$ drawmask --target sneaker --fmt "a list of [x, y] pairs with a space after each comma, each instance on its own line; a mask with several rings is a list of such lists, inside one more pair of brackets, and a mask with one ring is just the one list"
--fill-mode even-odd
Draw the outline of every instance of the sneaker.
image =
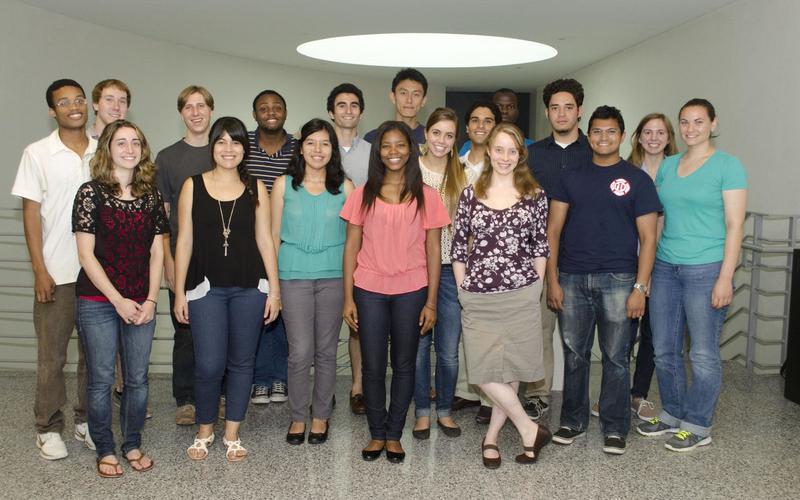
[[591, 407], [590, 412], [592, 416], [598, 417], [600, 416], [599, 409], [599, 401], [594, 403]]
[[489, 423], [491, 419], [492, 412], [492, 408], [481, 404], [479, 410], [475, 416], [475, 420], [477, 424], [485, 425]]
[[636, 414], [639, 419], [644, 421], [648, 421], [658, 416], [658, 412], [656, 411], [655, 404], [641, 397], [633, 397], [631, 400], [631, 411]]
[[523, 403], [523, 407], [530, 419], [537, 421], [544, 416], [549, 409], [549, 404], [541, 398], [537, 396], [528, 399]]
[[585, 434], [585, 431], [577, 431], [567, 427], [561, 427], [552, 437], [553, 442], [563, 445], [571, 445], [575, 439]]
[[175, 421], [176, 425], [183, 426], [190, 426], [195, 424], [196, 418], [196, 407], [192, 404], [185, 404], [178, 407], [176, 411], [175, 417]]
[[271, 387], [269, 394], [269, 398], [270, 402], [275, 402], [279, 403], [287, 401], [287, 387], [285, 383], [281, 382], [274, 382]]
[[251, 403], [257, 405], [266, 404], [270, 402], [269, 388], [265, 385], [254, 385], [251, 395]]
[[646, 422], [641, 423], [636, 426], [636, 429], [639, 434], [650, 437], [659, 436], [669, 433], [677, 433], [680, 429], [669, 426], [658, 417], [654, 417]]
[[75, 424], [74, 434], [74, 438], [78, 441], [83, 442], [86, 447], [90, 450], [95, 451], [96, 447], [93, 441], [89, 432], [87, 423]]
[[36, 445], [40, 450], [40, 456], [47, 460], [55, 460], [62, 459], [68, 456], [68, 451], [59, 433], [53, 432], [37, 433]]
[[605, 436], [603, 450], [606, 454], [621, 455], [625, 453], [626, 441], [624, 437], [613, 435]]
[[711, 444], [712, 440], [710, 436], [702, 437], [685, 430], [679, 430], [676, 434], [666, 441], [665, 446], [667, 449], [678, 452], [685, 452], [690, 451], [700, 446], [703, 446]]

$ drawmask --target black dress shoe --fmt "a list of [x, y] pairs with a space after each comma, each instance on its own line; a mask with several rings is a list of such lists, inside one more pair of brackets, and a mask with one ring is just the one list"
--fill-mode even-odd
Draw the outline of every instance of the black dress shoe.
[[458, 411], [467, 408], [481, 405], [479, 400], [472, 401], [474, 400], [469, 400], [459, 397], [454, 397], [451, 407], [451, 411]]
[[324, 432], [320, 433], [309, 432], [308, 437], [308, 444], [321, 444], [327, 441], [329, 428], [329, 424], [326, 420], [326, 426]]
[[362, 449], [362, 458], [366, 461], [373, 461], [380, 457], [381, 453], [382, 453], [384, 449], [383, 447], [375, 450]]
[[[286, 440], [288, 444], [295, 445], [300, 445], [304, 443], [305, 439], [305, 428], [302, 432], [298, 433], [292, 433], [287, 431]], [[291, 430], [291, 423], [289, 428]]]
[[461, 435], [461, 427], [450, 427], [443, 424], [441, 420], [437, 419], [437, 423], [438, 427], [446, 436], [454, 438]]
[[367, 410], [365, 405], [363, 401], [363, 394], [351, 394], [350, 399], [350, 406], [352, 413], [358, 415], [362, 415], [366, 414]]
[[476, 423], [481, 424], [488, 424], [491, 418], [492, 408], [487, 406], [481, 405], [479, 410], [475, 418]]
[[393, 452], [387, 449], [386, 450], [386, 457], [389, 462], [394, 463], [399, 463], [403, 462], [406, 455], [405, 451], [401, 452]]
[[515, 457], [515, 462], [522, 464], [534, 464], [538, 459], [540, 450], [552, 440], [552, 433], [543, 425], [539, 424], [537, 434], [533, 446], [529, 447], [523, 446], [525, 452], [533, 452], [535, 456], [531, 457], [524, 453], [523, 453]]
[[421, 440], [425, 440], [429, 439], [430, 435], [430, 428], [424, 428], [426, 429], [412, 430], [412, 434], [414, 438]]

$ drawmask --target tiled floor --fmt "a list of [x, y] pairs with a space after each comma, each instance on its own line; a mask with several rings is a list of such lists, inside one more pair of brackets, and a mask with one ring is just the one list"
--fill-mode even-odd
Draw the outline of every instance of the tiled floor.
[[[192, 442], [193, 428], [175, 427], [169, 379], [159, 375], [151, 380], [151, 400], [156, 416], [145, 425], [144, 446], [157, 462], [153, 471], [140, 475], [124, 465], [125, 475], [119, 479], [101, 479], [94, 474], [94, 454], [73, 439], [71, 421], [64, 435], [71, 456], [53, 463], [40, 459], [35, 448], [31, 410], [35, 375], [31, 372], [0, 372], [0, 498], [431, 498], [575, 498], [761, 498], [800, 498], [800, 406], [782, 398], [782, 380], [776, 376], [750, 376], [743, 367], [729, 362], [724, 368], [724, 384], [711, 445], [683, 455], [664, 450], [662, 439], [646, 439], [631, 431], [625, 456], [603, 455], [597, 419], [592, 419], [588, 436], [568, 447], [546, 446], [537, 465], [523, 467], [512, 460], [522, 447], [514, 430], [508, 424], [500, 443], [504, 461], [501, 468], [493, 472], [482, 467], [479, 452], [483, 428], [474, 423], [475, 408], [454, 414], [466, 432], [459, 438], [448, 438], [433, 429], [430, 441], [415, 441], [410, 435], [412, 406], [403, 443], [408, 454], [405, 463], [396, 466], [383, 459], [367, 464], [359, 455], [368, 438], [365, 418], [351, 415], [346, 404], [349, 384], [345, 377], [339, 378], [335, 411], [327, 444], [291, 446], [283, 442], [290, 417], [286, 403], [251, 408], [242, 430], [243, 444], [252, 451], [246, 462], [227, 464], [221, 444], [214, 444], [208, 461], [195, 463], [188, 460], [184, 449]], [[558, 397], [554, 414], [548, 415], [550, 427], [557, 427]], [[70, 378], [69, 394], [74, 392], [74, 378]], [[592, 373], [600, 374], [597, 364]]]

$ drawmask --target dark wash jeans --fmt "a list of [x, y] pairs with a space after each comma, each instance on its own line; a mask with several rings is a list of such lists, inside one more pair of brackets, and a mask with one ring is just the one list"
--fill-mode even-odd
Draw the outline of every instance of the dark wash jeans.
[[174, 292], [170, 290], [169, 295], [170, 314], [174, 332], [174, 340], [172, 356], [173, 366], [172, 385], [173, 396], [178, 407], [188, 404], [194, 404], [194, 350], [190, 325], [179, 323], [173, 311], [175, 298]]
[[[416, 358], [420, 335], [419, 316], [427, 298], [427, 287], [411, 292], [394, 295], [376, 293], [355, 287], [354, 296], [359, 318], [359, 338], [362, 354], [363, 395], [371, 438], [377, 440], [400, 440], [414, 389]], [[387, 411], [386, 404], [387, 349], [390, 353], [392, 370], [390, 403]]]
[[120, 427], [123, 439], [121, 449], [124, 454], [141, 447], [141, 432], [144, 426], [149, 389], [148, 382], [148, 372], [151, 348], [156, 323], [155, 318], [149, 322], [141, 325], [128, 324], [118, 315], [114, 306], [107, 302], [97, 302], [79, 298], [77, 306], [77, 319], [81, 338], [84, 346], [88, 376], [88, 421], [90, 434], [96, 446], [97, 457], [101, 458], [116, 453], [112, 429], [112, 413], [111, 390], [115, 380], [116, 357], [119, 349], [124, 384], [120, 408]]
[[602, 358], [602, 378], [599, 404], [601, 430], [605, 436], [614, 435], [626, 437], [630, 426], [630, 398], [629, 357], [630, 343], [636, 324], [635, 320], [627, 318], [626, 302], [635, 281], [635, 273], [568, 274], [561, 272], [558, 279], [564, 293], [563, 309], [559, 314], [559, 325], [564, 345], [564, 384], [560, 426], [584, 432], [587, 428], [590, 414], [589, 391], [590, 365], [595, 326], [597, 327]]

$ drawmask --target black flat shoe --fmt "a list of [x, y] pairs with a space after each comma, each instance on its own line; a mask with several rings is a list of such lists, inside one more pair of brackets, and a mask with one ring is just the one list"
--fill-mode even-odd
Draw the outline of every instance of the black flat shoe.
[[[402, 463], [406, 455], [405, 451], [396, 452], [390, 451], [386, 446], [386, 457], [389, 462], [394, 463]], [[402, 451], [402, 447], [400, 444], [399, 440], [392, 442], [397, 442], [400, 446]], [[387, 442], [388, 445], [388, 439]]]
[[426, 429], [412, 430], [412, 434], [414, 438], [421, 440], [425, 440], [429, 439], [430, 435], [430, 428], [424, 428]]
[[525, 453], [515, 456], [515, 462], [522, 464], [534, 464], [538, 459], [540, 450], [552, 440], [552, 433], [543, 425], [539, 424], [536, 437], [533, 446], [523, 446], [525, 452], [533, 452], [535, 456], [531, 457]]
[[[287, 432], [286, 439], [287, 443], [294, 445], [302, 445], [305, 441], [305, 429], [299, 433], [295, 433]], [[291, 423], [289, 428], [291, 430]]]
[[362, 458], [366, 461], [373, 461], [379, 458], [385, 447], [373, 450], [362, 449]]
[[484, 452], [487, 450], [493, 450], [499, 452], [499, 448], [495, 445], [489, 444], [485, 444], [482, 441], [481, 450], [483, 464], [486, 468], [491, 469], [496, 469], [500, 467], [502, 459], [499, 455], [497, 458], [490, 458], [485, 456]]
[[308, 437], [308, 444], [321, 444], [327, 441], [329, 428], [329, 424], [326, 420], [326, 426], [324, 432], [320, 433], [309, 432]]
[[460, 427], [450, 427], [445, 425], [437, 418], [437, 424], [439, 429], [447, 436], [452, 438], [459, 437], [462, 431]]

